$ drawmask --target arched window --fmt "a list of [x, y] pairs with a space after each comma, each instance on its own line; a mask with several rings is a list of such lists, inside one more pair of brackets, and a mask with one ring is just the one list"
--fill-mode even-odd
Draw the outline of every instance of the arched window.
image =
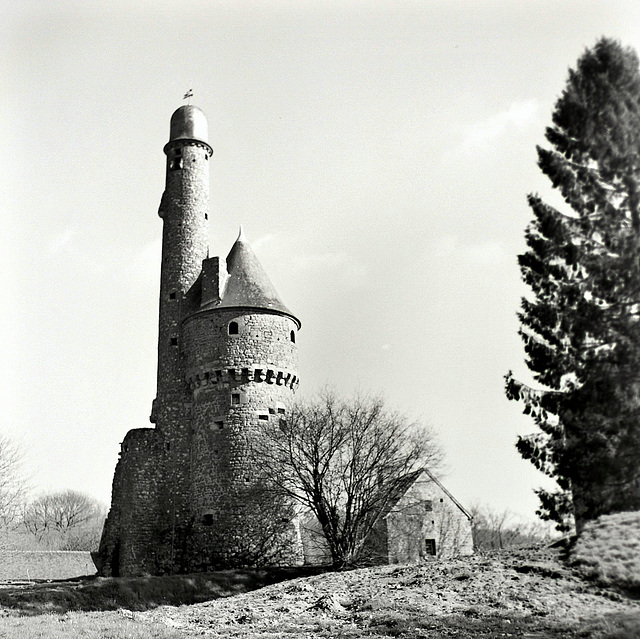
[[291, 342], [294, 343], [296, 342], [295, 331], [293, 330], [291, 330], [290, 335]]
[[231, 335], [235, 335], [239, 334], [239, 326], [237, 322], [233, 321], [229, 323], [228, 328], [228, 334]]

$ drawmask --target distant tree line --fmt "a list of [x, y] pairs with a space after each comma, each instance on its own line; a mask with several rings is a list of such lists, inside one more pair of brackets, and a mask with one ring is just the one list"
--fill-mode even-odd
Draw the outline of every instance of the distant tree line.
[[472, 530], [474, 550], [480, 552], [530, 546], [550, 542], [552, 538], [549, 525], [539, 521], [524, 521], [508, 510], [500, 510], [486, 506], [476, 506], [470, 509], [472, 516]]
[[24, 550], [97, 550], [106, 514], [106, 507], [96, 499], [84, 493], [72, 490], [50, 492], [30, 497], [27, 483], [22, 472], [23, 455], [19, 446], [5, 435], [0, 434], [0, 551], [8, 547]]

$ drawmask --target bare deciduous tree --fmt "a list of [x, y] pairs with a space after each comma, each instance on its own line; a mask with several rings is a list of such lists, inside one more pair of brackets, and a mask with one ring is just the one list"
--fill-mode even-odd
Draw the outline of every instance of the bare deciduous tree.
[[19, 517], [26, 490], [26, 483], [22, 471], [23, 454], [19, 446], [7, 436], [0, 434], [0, 528], [5, 530], [15, 524]]
[[285, 419], [268, 427], [258, 451], [270, 480], [282, 492], [313, 512], [319, 523], [335, 567], [343, 567], [357, 562], [365, 540], [385, 507], [396, 497], [408, 474], [427, 466], [432, 472], [442, 464], [443, 454], [432, 429], [411, 422], [403, 415], [389, 410], [381, 398], [360, 396], [349, 400], [340, 399], [327, 390], [313, 401], [296, 405]]
[[513, 547], [532, 545], [550, 540], [550, 528], [541, 522], [523, 522], [509, 510], [497, 510], [487, 507], [482, 507], [477, 505], [470, 509], [473, 516], [472, 523], [472, 529], [474, 549], [478, 551], [497, 550]]
[[97, 548], [105, 515], [105, 506], [92, 497], [74, 490], [63, 491], [44, 494], [31, 501], [24, 509], [22, 522], [27, 531], [31, 533], [40, 544], [59, 550], [92, 550]]

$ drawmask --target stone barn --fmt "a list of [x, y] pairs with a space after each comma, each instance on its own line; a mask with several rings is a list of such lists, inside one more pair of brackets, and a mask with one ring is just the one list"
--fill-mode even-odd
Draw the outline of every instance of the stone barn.
[[[420, 470], [406, 476], [400, 484], [396, 493], [381, 514], [366, 541], [362, 556], [362, 563], [374, 564], [415, 563], [432, 559], [473, 554], [471, 516], [434, 475], [427, 470]], [[330, 563], [330, 554], [322, 536], [319, 524], [312, 514], [308, 513], [302, 518], [301, 531], [305, 561], [312, 564]]]

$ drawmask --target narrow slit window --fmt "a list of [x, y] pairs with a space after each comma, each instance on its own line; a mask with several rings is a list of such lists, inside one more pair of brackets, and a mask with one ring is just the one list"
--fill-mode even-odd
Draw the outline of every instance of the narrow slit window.
[[232, 393], [231, 398], [231, 403], [232, 405], [236, 405], [240, 404], [240, 394], [238, 393]]
[[290, 339], [292, 343], [295, 343], [296, 341], [295, 331], [293, 330], [291, 330], [290, 335]]

